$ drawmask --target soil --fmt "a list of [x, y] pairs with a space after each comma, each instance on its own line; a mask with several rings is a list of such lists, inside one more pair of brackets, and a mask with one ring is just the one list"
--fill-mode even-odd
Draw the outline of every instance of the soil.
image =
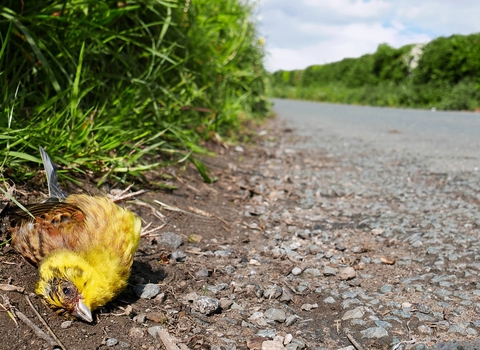
[[[396, 286], [427, 262], [415, 260], [417, 252], [406, 243], [393, 239], [375, 239], [383, 232], [370, 229], [365, 223], [365, 215], [355, 212], [348, 214], [348, 205], [342, 213], [328, 207], [328, 201], [341, 201], [342, 206], [355, 198], [347, 190], [332, 187], [322, 195], [326, 204], [315, 211], [308, 204], [308, 194], [298, 192], [301, 180], [292, 171], [307, 173], [322, 169], [331, 172], [353, 170], [342, 168], [341, 159], [332, 158], [328, 153], [288, 149], [298, 138], [277, 119], [266, 123], [253, 144], [239, 146], [211, 145], [217, 156], [203, 159], [218, 181], [207, 185], [193, 167], [165, 169], [162, 173], [150, 173], [145, 177], [152, 183], [167, 181], [176, 190], [152, 190], [121, 203], [141, 217], [144, 223], [161, 229], [143, 238], [134, 261], [129, 287], [117, 298], [96, 312], [92, 324], [66, 318], [51, 310], [33, 293], [38, 271], [6, 244], [0, 247], [0, 283], [24, 288], [24, 292], [0, 290], [0, 349], [44, 349], [53, 347], [37, 336], [31, 327], [13, 315], [17, 310], [24, 314], [41, 329], [46, 330], [27, 301], [28, 296], [43, 318], [67, 349], [165, 349], [165, 343], [152, 335], [158, 325], [167, 331], [173, 343], [191, 349], [263, 349], [279, 349], [282, 341], [291, 349], [337, 349], [351, 345], [353, 340], [361, 343], [365, 349], [391, 349], [392, 337], [369, 338], [361, 336], [365, 324], [349, 322], [342, 303], [356, 299], [341, 295], [362, 286], [363, 290], [376, 292], [385, 285]], [[14, 194], [20, 202], [27, 202], [45, 198], [46, 186], [40, 175], [35, 180]], [[137, 296], [134, 288], [149, 283], [159, 285], [161, 293], [152, 299], [144, 299]], [[209, 296], [222, 305], [210, 314], [202, 311], [195, 302], [200, 296]], [[397, 342], [410, 340], [411, 330], [418, 326], [413, 322], [395, 332]], [[95, 195], [99, 190], [87, 181], [81, 189], [70, 184], [67, 188], [69, 193], [86, 191]], [[183, 244], [176, 248], [165, 236], [168, 231], [183, 238]], [[367, 207], [372, 200], [366, 195], [358, 199], [357, 207]], [[409, 267], [396, 263], [400, 256], [413, 258]], [[405, 302], [418, 303], [417, 307], [422, 307], [424, 300], [416, 300], [414, 290]], [[357, 278], [342, 275], [346, 267], [353, 267]], [[380, 304], [389, 302], [390, 297], [386, 291], [380, 298]], [[379, 259], [379, 263], [366, 264], [360, 258]], [[429, 304], [434, 312], [447, 313], [435, 304]], [[393, 308], [376, 311], [386, 318]], [[475, 319], [471, 309], [462, 316], [469, 319]], [[447, 334], [435, 340], [450, 340], [456, 338]], [[326, 269], [330, 267], [340, 273], [330, 275]], [[432, 337], [425, 337], [425, 344], [433, 345]], [[277, 248], [282, 240], [289, 243], [281, 249]], [[324, 302], [332, 296], [341, 302]], [[303, 274], [292, 273], [296, 266]], [[431, 176], [431, 184], [441, 180]], [[144, 186], [136, 185], [131, 191], [139, 190]], [[328, 263], [318, 263], [326, 257], [330, 259]], [[359, 273], [370, 277], [359, 280]], [[372, 311], [365, 306], [363, 313]], [[261, 167], [268, 163], [269, 169]]]

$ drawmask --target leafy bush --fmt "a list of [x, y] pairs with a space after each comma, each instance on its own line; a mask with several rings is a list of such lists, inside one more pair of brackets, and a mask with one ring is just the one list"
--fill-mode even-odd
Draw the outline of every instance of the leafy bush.
[[[480, 105], [480, 33], [466, 36], [456, 35], [449, 38], [439, 38], [426, 45], [406, 45], [398, 49], [393, 48], [386, 44], [381, 44], [373, 55], [365, 55], [355, 59], [351, 58], [328, 64], [311, 66], [300, 72], [294, 72], [297, 76], [301, 74], [301, 83], [297, 85], [289, 83], [288, 88], [284, 80], [276, 79], [277, 72], [272, 74], [273, 96], [334, 102], [388, 106], [395, 106], [452, 110], [476, 110]], [[288, 76], [288, 72], [282, 71], [282, 76]]]

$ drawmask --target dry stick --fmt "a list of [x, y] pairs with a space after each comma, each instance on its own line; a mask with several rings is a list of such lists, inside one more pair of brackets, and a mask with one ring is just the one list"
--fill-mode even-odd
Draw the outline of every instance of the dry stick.
[[46, 328], [58, 344], [63, 350], [66, 350], [66, 348], [60, 340], [42, 317], [35, 308], [28, 295], [25, 295], [26, 298], [30, 306], [41, 322]]
[[349, 340], [352, 344], [357, 350], [364, 350], [362, 346], [356, 341], [350, 333], [346, 333], [346, 335]]
[[167, 350], [180, 350], [179, 348], [174, 342], [172, 338], [165, 329], [162, 329], [158, 331], [158, 334], [164, 345]]
[[16, 316], [28, 326], [32, 329], [37, 336], [41, 338], [48, 343], [53, 347], [60, 345], [58, 343], [47, 334], [37, 326], [29, 319], [22, 313], [19, 311], [15, 311]]

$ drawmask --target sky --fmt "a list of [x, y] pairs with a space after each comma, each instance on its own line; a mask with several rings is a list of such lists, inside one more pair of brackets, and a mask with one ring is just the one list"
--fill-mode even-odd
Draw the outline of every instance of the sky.
[[285, 70], [302, 69], [314, 64], [321, 64], [338, 61], [347, 57], [358, 57], [364, 54], [375, 52], [379, 44], [386, 43], [395, 48], [414, 43], [426, 43], [440, 36], [450, 36], [454, 34], [468, 34], [480, 32], [480, 1], [476, 0], [258, 0], [257, 15], [259, 26], [259, 35], [265, 39], [267, 55], [265, 64], [267, 69], [272, 72], [281, 69]]

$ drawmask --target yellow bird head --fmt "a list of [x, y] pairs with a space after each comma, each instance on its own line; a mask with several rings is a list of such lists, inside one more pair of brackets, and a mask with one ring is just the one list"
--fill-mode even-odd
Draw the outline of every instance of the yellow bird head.
[[66, 250], [59, 250], [47, 256], [41, 263], [39, 267], [39, 279], [37, 282], [35, 290], [38, 295], [42, 296], [51, 308], [66, 311], [76, 317], [88, 322], [93, 322], [92, 312], [98, 305], [97, 294], [104, 292], [102, 287], [99, 291], [97, 287], [103, 283], [93, 267], [79, 254], [75, 252]]

